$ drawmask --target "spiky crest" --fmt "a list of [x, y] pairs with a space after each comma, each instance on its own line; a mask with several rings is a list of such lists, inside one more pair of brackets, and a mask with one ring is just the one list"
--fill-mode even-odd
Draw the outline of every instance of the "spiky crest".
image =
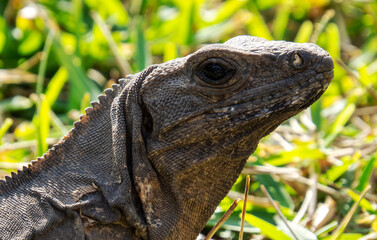
[[73, 127], [60, 141], [52, 146], [42, 157], [38, 157], [37, 160], [33, 160], [28, 166], [24, 166], [22, 170], [18, 170], [17, 173], [11, 171], [11, 177], [7, 176], [6, 175], [5, 180], [0, 180], [0, 194], [5, 194], [10, 192], [18, 186], [27, 182], [34, 177], [35, 177], [41, 172], [53, 165], [57, 164], [60, 159], [56, 157], [58, 151], [66, 145], [72, 144], [73, 139], [80, 134], [80, 130], [86, 127], [93, 117], [100, 113], [104, 109], [110, 107], [114, 99], [121, 91], [126, 85], [132, 77], [132, 75], [127, 75], [126, 78], [119, 80], [119, 84], [113, 84], [112, 87], [104, 90], [104, 94], [99, 95], [98, 98], [99, 101], [95, 101], [91, 102], [92, 107], [85, 108], [85, 114], [81, 115], [78, 121], [74, 122]]

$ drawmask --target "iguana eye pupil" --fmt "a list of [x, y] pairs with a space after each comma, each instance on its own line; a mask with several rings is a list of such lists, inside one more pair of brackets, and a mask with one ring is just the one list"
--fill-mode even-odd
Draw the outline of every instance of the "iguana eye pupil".
[[229, 81], [232, 77], [234, 75], [235, 71], [234, 67], [229, 63], [220, 58], [210, 58], [201, 63], [196, 69], [196, 74], [201, 80], [207, 84], [221, 86], [229, 82]]
[[210, 63], [206, 65], [205, 65], [203, 69], [203, 73], [207, 78], [215, 81], [219, 80], [225, 76], [226, 74], [226, 69], [222, 66], [218, 64], [214, 63]]

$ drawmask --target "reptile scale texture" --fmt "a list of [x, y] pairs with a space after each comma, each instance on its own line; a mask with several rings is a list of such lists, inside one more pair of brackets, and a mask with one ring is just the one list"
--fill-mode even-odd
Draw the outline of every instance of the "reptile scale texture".
[[150, 66], [141, 72], [121, 80], [111, 88], [104, 91], [80, 119], [63, 139], [40, 158], [0, 183], [0, 239], [174, 239], [195, 239], [215, 210], [220, 201], [225, 197], [239, 175], [247, 159], [255, 150], [260, 139], [274, 130], [278, 125], [308, 107], [322, 95], [333, 77], [333, 61], [327, 52], [314, 44], [271, 41], [249, 36], [238, 36], [222, 44], [207, 45], [190, 55], [164, 63]]

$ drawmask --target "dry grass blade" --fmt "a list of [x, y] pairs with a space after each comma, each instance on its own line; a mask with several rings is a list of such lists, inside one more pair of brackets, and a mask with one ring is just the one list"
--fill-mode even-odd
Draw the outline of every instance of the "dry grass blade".
[[259, 174], [269, 174], [282, 175], [295, 176], [299, 176], [300, 172], [298, 169], [290, 167], [285, 167], [265, 166], [253, 166], [251, 167], [245, 167], [242, 172], [242, 174], [252, 175]]
[[335, 231], [335, 232], [331, 238], [330, 240], [336, 240], [341, 238], [342, 234], [347, 226], [356, 210], [359, 205], [360, 201], [363, 199], [366, 194], [371, 188], [370, 184], [369, 186], [367, 186], [361, 194], [357, 202], [355, 202], [352, 206], [350, 210], [346, 215]]
[[242, 240], [243, 238], [243, 231], [245, 219], [245, 215], [246, 209], [247, 200], [250, 184], [250, 177], [248, 174], [246, 177], [245, 191], [244, 194], [244, 202], [242, 211], [241, 220], [241, 225], [239, 235], [239, 240]]
[[[248, 195], [247, 200], [248, 203], [254, 205], [252, 206], [257, 206], [263, 208], [273, 207], [266, 197], [259, 197], [251, 195]], [[230, 191], [227, 196], [228, 197], [234, 200], [240, 198], [242, 199], [245, 196], [242, 194], [234, 191]], [[1, 150], [1, 146], [0, 148]]]
[[335, 14], [335, 12], [333, 9], [329, 9], [331, 10], [327, 10], [323, 15], [322, 18], [318, 24], [316, 24], [316, 26], [312, 35], [310, 39], [310, 42], [314, 43], [317, 41], [318, 37], [320, 34], [324, 29], [327, 24], [331, 18], [333, 18]]
[[35, 83], [37, 80], [37, 75], [20, 69], [0, 69], [0, 84], [16, 84], [31, 83]]
[[332, 198], [330, 196], [326, 196], [325, 202], [319, 204], [312, 218], [311, 219], [311, 230], [314, 232], [318, 231], [321, 228], [327, 224], [334, 219], [334, 215], [336, 214], [336, 206], [337, 202]]
[[0, 169], [23, 169], [21, 168], [31, 162], [7, 162], [1, 161], [0, 164]]
[[[242, 174], [268, 174], [276, 176], [280, 178], [281, 180], [292, 181], [309, 186], [313, 185], [311, 180], [295, 173], [298, 173], [297, 169], [287, 170], [291, 168], [281, 168], [286, 170], [283, 172], [276, 172], [274, 168], [278, 168], [276, 167], [269, 169], [270, 165], [266, 168], [263, 166], [258, 166], [258, 168], [252, 167], [245, 168], [242, 172]], [[318, 191], [325, 193], [336, 199], [350, 199], [350, 197], [342, 188], [338, 190], [319, 183], [317, 183], [316, 186]], [[367, 193], [365, 198], [370, 201], [377, 201], [377, 195]], [[237, 195], [231, 192], [231, 198], [233, 198]], [[262, 201], [258, 201], [257, 204], [263, 204], [260, 206], [264, 206]], [[375, 150], [375, 144], [370, 146]], [[368, 153], [370, 152], [368, 149]]]
[[[301, 205], [301, 206], [292, 222], [294, 224], [298, 224], [304, 217], [305, 213], [310, 212], [311, 212], [310, 207], [314, 202], [315, 205], [316, 201], [316, 194], [317, 190], [316, 186], [317, 182], [317, 178], [316, 176], [312, 179], [312, 184], [306, 193], [303, 201]], [[311, 216], [313, 214], [307, 214]]]
[[272, 198], [266, 189], [264, 185], [261, 185], [261, 189], [262, 191], [266, 196], [272, 204], [276, 210], [279, 216], [283, 221], [292, 234], [295, 239], [298, 240], [300, 240], [299, 239], [293, 230], [290, 226], [287, 220], [284, 216], [281, 211]]
[[226, 212], [218, 222], [207, 235], [205, 239], [206, 240], [210, 240], [211, 238], [216, 232], [224, 223], [226, 221], [237, 206], [241, 199], [236, 199]]
[[40, 51], [28, 59], [26, 60], [17, 67], [17, 69], [25, 71], [27, 71], [38, 64], [40, 64], [39, 63], [41, 59], [42, 52]]
[[335, 59], [336, 63], [344, 69], [350, 77], [351, 77], [359, 83], [364, 86], [367, 91], [371, 96], [372, 97], [376, 100], [377, 100], [377, 94], [373, 87], [371, 85], [365, 86], [365, 84], [362, 84], [364, 83], [360, 81], [360, 76], [358, 72], [354, 70], [353, 70], [345, 64], [342, 60], [338, 59]]
[[[5, 151], [11, 151], [19, 149], [26, 149], [35, 148], [36, 144], [37, 144], [36, 140], [26, 140], [28, 141], [23, 141], [11, 143], [6, 143], [8, 142], [3, 143], [0, 147], [0, 152]], [[48, 145], [52, 145], [57, 143], [60, 140], [57, 138], [47, 138], [46, 141]], [[20, 165], [24, 165], [29, 162], [25, 162], [27, 163], [23, 163]], [[20, 169], [18, 168], [12, 168], [15, 169]], [[9, 169], [11, 169], [10, 167]]]
[[357, 116], [372, 115], [377, 114], [377, 106], [369, 106], [365, 107], [358, 107], [355, 111], [354, 115]]

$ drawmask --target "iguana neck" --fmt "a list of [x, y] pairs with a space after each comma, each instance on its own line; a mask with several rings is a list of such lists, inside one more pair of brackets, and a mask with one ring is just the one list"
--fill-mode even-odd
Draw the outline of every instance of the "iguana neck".
[[[168, 141], [164, 142], [151, 140], [147, 142], [148, 152], [148, 159], [159, 177], [158, 181], [162, 187], [157, 193], [153, 187], [149, 192], [149, 199], [160, 199], [144, 203], [144, 208], [148, 203], [150, 211], [144, 211], [146, 219], [160, 219], [160, 224], [150, 224], [149, 233], [151, 237], [158, 239], [195, 239], [213, 213], [220, 202], [229, 191], [240, 174], [248, 156], [255, 151], [259, 139], [263, 137], [266, 131], [271, 131], [278, 126], [279, 121], [271, 121], [270, 126], [254, 125], [246, 124], [242, 131], [236, 132], [219, 132], [208, 137], [204, 132], [192, 132], [192, 139], [185, 141], [178, 137], [176, 141]], [[168, 133], [160, 139], [163, 139], [172, 133]], [[167, 216], [162, 219], [158, 216]], [[244, 141], [238, 141], [241, 137]]]

